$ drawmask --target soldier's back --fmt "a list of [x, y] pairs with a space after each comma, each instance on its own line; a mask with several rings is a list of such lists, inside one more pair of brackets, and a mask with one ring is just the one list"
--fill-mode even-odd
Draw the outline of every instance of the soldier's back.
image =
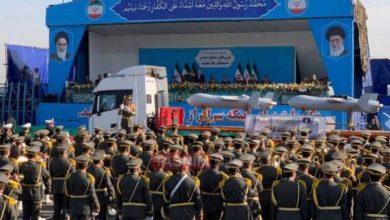
[[275, 182], [272, 188], [272, 197], [274, 208], [274, 218], [278, 220], [286, 219], [297, 220], [306, 219], [307, 212], [306, 207], [306, 190], [303, 184], [299, 181], [293, 181], [289, 179], [285, 179]]
[[51, 160], [49, 169], [50, 175], [52, 179], [52, 192], [53, 194], [62, 193], [64, 192], [64, 182], [67, 174], [68, 174], [74, 171], [74, 169], [69, 159], [68, 158], [60, 157], [53, 157]]
[[85, 172], [80, 171], [76, 171], [70, 175], [66, 182], [66, 191], [69, 198], [69, 212], [72, 214], [91, 214], [91, 208], [90, 197], [93, 195], [90, 195], [90, 188], [93, 187], [93, 184]]
[[118, 175], [123, 175], [127, 173], [128, 169], [127, 165], [126, 165], [130, 158], [129, 157], [122, 154], [118, 154], [113, 157], [111, 163], [111, 167], [113, 171], [113, 175], [116, 177], [120, 176]]
[[321, 220], [331, 219], [338, 220], [347, 219], [348, 214], [346, 212], [346, 202], [345, 198], [347, 191], [347, 187], [343, 184], [337, 183], [333, 181], [322, 179], [318, 183], [314, 185], [313, 193], [314, 211], [314, 215], [316, 219]]
[[383, 186], [377, 182], [367, 184], [358, 194], [357, 209], [357, 219], [388, 219], [390, 212], [389, 204], [390, 198], [390, 192]]
[[2, 220], [15, 220], [17, 219], [17, 215], [14, 207], [13, 206], [17, 205], [15, 204], [11, 204], [13, 203], [8, 200], [10, 199], [3, 196], [0, 196], [0, 211], [1, 209], [0, 218]]
[[223, 219], [227, 220], [234, 219], [252, 219], [252, 215], [248, 206], [246, 199], [248, 187], [250, 187], [249, 181], [241, 177], [237, 176], [230, 176], [225, 182], [222, 188], [223, 195], [225, 208], [224, 210]]
[[152, 210], [152, 203], [148, 183], [149, 180], [146, 179], [137, 175], [132, 175], [128, 174], [130, 175], [121, 176], [118, 182], [118, 189], [121, 196], [122, 204], [121, 213], [123, 217], [138, 219], [145, 218]]
[[172, 174], [162, 171], [153, 171], [148, 174], [149, 180], [149, 188], [150, 190], [153, 203], [154, 218], [157, 219], [162, 219], [161, 214], [161, 209], [164, 203], [163, 194], [163, 187], [164, 181]]

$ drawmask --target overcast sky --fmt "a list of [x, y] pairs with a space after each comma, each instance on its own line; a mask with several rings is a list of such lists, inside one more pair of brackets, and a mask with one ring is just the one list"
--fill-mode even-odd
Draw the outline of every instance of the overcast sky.
[[[60, 3], [64, 0], [0, 0], [0, 63], [4, 64], [4, 44], [14, 44], [41, 47], [48, 47], [48, 31], [45, 25], [45, 10], [48, 5]], [[368, 24], [369, 38], [371, 57], [376, 58], [390, 58], [390, 28], [390, 18], [389, 14], [390, 10], [390, 0], [362, 0], [366, 7], [369, 19]], [[0, 81], [3, 81], [5, 69], [4, 70], [4, 65], [0, 65]], [[325, 2], [327, 0], [321, 0]], [[65, 0], [66, 2], [70, 0]]]

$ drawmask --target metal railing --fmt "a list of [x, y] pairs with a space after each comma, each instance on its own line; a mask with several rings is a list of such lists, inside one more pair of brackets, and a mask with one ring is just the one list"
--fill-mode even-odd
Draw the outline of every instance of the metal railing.
[[19, 83], [0, 84], [0, 110], [1, 122], [7, 121], [11, 118], [15, 119], [17, 124], [23, 124], [29, 122], [34, 122], [35, 110], [40, 100], [36, 98], [36, 90], [34, 86], [26, 82], [17, 82]]

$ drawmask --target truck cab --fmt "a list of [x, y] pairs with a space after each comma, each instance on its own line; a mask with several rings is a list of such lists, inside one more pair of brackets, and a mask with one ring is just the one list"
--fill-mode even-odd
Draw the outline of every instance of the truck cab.
[[89, 121], [89, 129], [92, 133], [93, 128], [99, 127], [104, 130], [119, 130], [121, 117], [118, 113], [120, 106], [123, 102], [126, 96], [131, 96], [133, 102], [136, 106], [136, 114], [134, 118], [134, 124], [139, 124], [147, 126], [148, 117], [157, 116], [159, 107], [168, 106], [168, 87], [167, 76], [165, 67], [150, 66], [146, 66], [135, 66], [124, 69], [115, 74], [103, 79], [94, 90], [94, 100], [92, 112]]

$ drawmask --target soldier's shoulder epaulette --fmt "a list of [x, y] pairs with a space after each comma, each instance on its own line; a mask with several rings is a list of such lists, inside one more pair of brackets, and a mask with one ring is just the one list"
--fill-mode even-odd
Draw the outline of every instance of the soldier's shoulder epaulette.
[[74, 146], [70, 146], [68, 150], [70, 152], [75, 152], [75, 147]]
[[313, 181], [312, 188], [312, 189], [316, 189], [319, 185], [321, 181], [322, 180], [315, 180], [317, 181]]
[[167, 171], [164, 177], [164, 178], [168, 178], [172, 176], [174, 174], [170, 171]]
[[342, 182], [347, 188], [352, 187], [352, 183], [353, 184], [351, 180], [347, 178], [343, 178], [343, 181]]
[[258, 181], [262, 182], [263, 180], [263, 176], [262, 175], [255, 172], [252, 172], [255, 177], [256, 177]]
[[148, 185], [149, 185], [150, 179], [146, 176], [145, 175], [141, 175], [141, 179]]
[[276, 167], [276, 170], [278, 175], [282, 175], [282, 169], [280, 167]]
[[230, 177], [224, 172], [222, 171], [220, 172], [223, 180], [226, 180]]
[[95, 184], [95, 178], [92, 174], [88, 173], [87, 174], [88, 181], [92, 184]]
[[21, 187], [20, 183], [14, 180], [9, 180], [8, 185], [9, 183], [9, 186], [13, 189], [17, 189], [21, 188]]
[[307, 188], [306, 183], [302, 180], [298, 180], [298, 183], [302, 185], [305, 189]]
[[16, 205], [17, 204], [17, 200], [12, 197], [6, 195], [2, 195], [8, 204], [10, 207], [11, 205], [11, 207]]
[[200, 179], [196, 177], [192, 177], [195, 183], [196, 187], [199, 187], [200, 185]]
[[38, 161], [38, 163], [42, 168], [46, 168], [46, 162], [42, 161]]
[[310, 174], [307, 174], [310, 179], [314, 182], [315, 181], [319, 181], [317, 180], [319, 179], [314, 176]]
[[111, 172], [109, 168], [105, 167], [103, 167], [103, 169], [105, 173], [107, 176], [111, 176]]
[[363, 171], [359, 173], [358, 173], [356, 177], [358, 181], [359, 180], [360, 180], [362, 176], [363, 172]]
[[275, 180], [274, 182], [273, 180], [272, 187], [272, 188], [277, 186], [278, 184], [279, 186], [280, 180]]
[[349, 167], [344, 167], [344, 170], [350, 175], [354, 174], [353, 173], [352, 169], [348, 168]]
[[365, 189], [366, 185], [367, 184], [358, 184], [357, 189], [358, 189], [358, 193], [359, 192]]
[[201, 176], [204, 171], [205, 170], [199, 170], [196, 174], [197, 177]]
[[257, 173], [259, 173], [259, 170], [262, 168], [260, 167], [257, 167], [253, 168], [253, 171]]
[[68, 158], [71, 165], [75, 167], [77, 163], [76, 162], [74, 159]]
[[390, 191], [390, 186], [388, 186], [384, 184], [382, 185], [388, 190], [386, 191]]
[[249, 188], [252, 187], [252, 181], [248, 178], [244, 178], [244, 179], [246, 183]]
[[348, 191], [348, 186], [346, 182], [345, 184], [343, 180], [343, 183], [339, 183], [338, 185], [342, 190], [347, 191]]

